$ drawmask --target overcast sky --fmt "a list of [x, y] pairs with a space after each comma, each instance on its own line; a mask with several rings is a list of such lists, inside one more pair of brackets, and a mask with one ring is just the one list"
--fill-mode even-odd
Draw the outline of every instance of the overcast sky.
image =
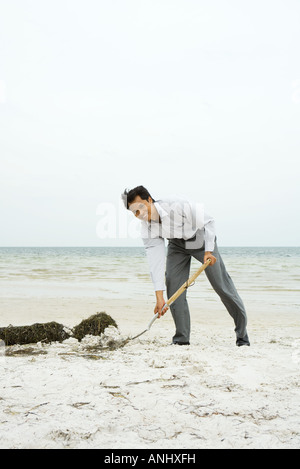
[[104, 239], [99, 238], [99, 223], [108, 207], [118, 220], [117, 227], [131, 222], [130, 214], [119, 205], [120, 193], [127, 187], [144, 184], [156, 199], [174, 193], [186, 195], [204, 204], [208, 212], [215, 217], [219, 244], [225, 246], [285, 246], [300, 245], [299, 203], [300, 195], [299, 172], [300, 166], [300, 1], [293, 0], [91, 0], [0, 0], [0, 246], [83, 246], [140, 244], [139, 239], [119, 238], [120, 230]]

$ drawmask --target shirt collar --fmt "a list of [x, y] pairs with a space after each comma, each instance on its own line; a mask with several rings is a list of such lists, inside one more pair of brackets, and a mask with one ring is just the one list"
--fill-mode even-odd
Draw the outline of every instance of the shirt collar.
[[160, 204], [161, 201], [158, 201], [154, 202], [154, 205], [158, 212], [161, 219], [162, 219], [169, 214], [163, 209], [163, 208]]

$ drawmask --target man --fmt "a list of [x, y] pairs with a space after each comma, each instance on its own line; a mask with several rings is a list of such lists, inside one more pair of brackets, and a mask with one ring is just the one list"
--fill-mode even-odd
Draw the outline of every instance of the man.
[[[156, 305], [154, 311], [160, 317], [165, 314], [168, 308], [164, 301], [165, 282], [167, 287], [167, 294], [169, 299], [189, 277], [190, 265], [192, 256], [204, 264], [210, 258], [211, 262], [205, 271], [208, 279], [213, 288], [219, 296], [235, 323], [236, 341], [236, 346], [250, 345], [246, 329], [247, 323], [247, 317], [244, 305], [226, 269], [218, 250], [216, 240], [214, 219], [204, 212], [202, 204], [196, 204], [186, 199], [175, 197], [155, 201], [145, 187], [139, 186], [129, 191], [125, 190], [122, 196], [126, 208], [130, 210], [142, 222], [142, 238], [145, 246], [156, 296]], [[185, 292], [170, 306], [176, 329], [173, 339], [173, 344], [184, 345], [190, 345], [190, 314]], [[165, 248], [164, 237], [169, 240], [165, 270]]]

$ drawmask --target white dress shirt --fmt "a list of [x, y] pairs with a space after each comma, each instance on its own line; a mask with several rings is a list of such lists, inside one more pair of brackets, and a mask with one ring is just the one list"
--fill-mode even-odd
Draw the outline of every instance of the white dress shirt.
[[[153, 202], [161, 221], [153, 222], [142, 221], [141, 234], [146, 251], [152, 280], [155, 290], [165, 290], [165, 243], [164, 238], [171, 239], [182, 239], [186, 240], [186, 248], [190, 249], [204, 247], [206, 251], [213, 251], [215, 240], [215, 226], [214, 219], [204, 212], [203, 204], [196, 203], [186, 199], [174, 196]], [[196, 236], [195, 240], [190, 239]]]

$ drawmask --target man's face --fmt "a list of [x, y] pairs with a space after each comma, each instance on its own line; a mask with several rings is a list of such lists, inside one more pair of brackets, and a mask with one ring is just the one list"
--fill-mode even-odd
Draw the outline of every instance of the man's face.
[[141, 197], [140, 196], [136, 196], [132, 203], [129, 204], [129, 210], [139, 219], [145, 221], [150, 221], [151, 219], [151, 214], [152, 200], [150, 196], [148, 200], [141, 199]]

